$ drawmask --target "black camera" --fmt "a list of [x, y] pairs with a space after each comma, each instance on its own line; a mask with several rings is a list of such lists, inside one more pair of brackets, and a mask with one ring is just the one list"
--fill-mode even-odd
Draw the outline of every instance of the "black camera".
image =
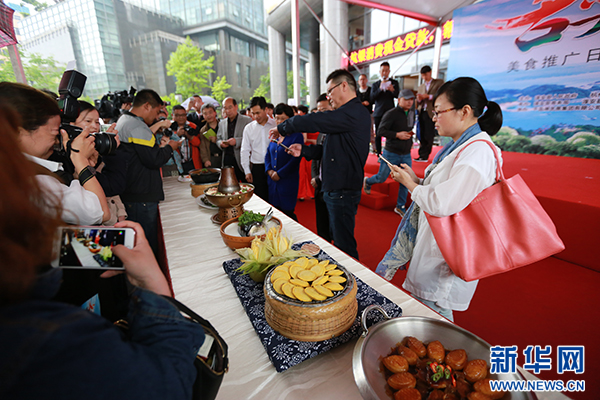
[[[171, 138], [172, 137], [174, 133], [172, 129], [170, 128], [163, 128], [162, 132], [165, 137]], [[159, 116], [158, 121], [163, 121], [167, 119], [166, 117], [160, 117]]]
[[123, 90], [122, 91], [110, 92], [106, 94], [99, 100], [95, 100], [95, 106], [99, 113], [101, 118], [106, 119], [114, 119], [119, 117], [121, 113], [121, 108], [123, 104], [132, 103], [134, 99], [137, 90], [131, 86], [129, 91]]
[[[65, 145], [62, 142], [62, 137], [59, 135], [62, 151], [70, 152], [71, 148], [70, 143], [82, 132], [81, 128], [69, 124], [75, 121], [79, 115], [80, 111], [80, 107], [77, 99], [82, 95], [87, 77], [79, 72], [74, 70], [70, 70], [64, 72], [59, 85], [59, 97], [58, 101], [61, 112], [61, 128], [67, 132], [70, 141]], [[118, 146], [114, 135], [103, 133], [98, 133], [94, 135], [95, 139], [95, 149], [102, 155], [113, 154]]]

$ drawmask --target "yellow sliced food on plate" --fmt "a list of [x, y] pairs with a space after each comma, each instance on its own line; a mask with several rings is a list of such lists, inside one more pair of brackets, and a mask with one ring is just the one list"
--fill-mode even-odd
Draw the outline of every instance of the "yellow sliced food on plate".
[[305, 302], [311, 302], [312, 298], [308, 296], [305, 292], [304, 288], [297, 286], [292, 289], [294, 295], [297, 299], [302, 301]]
[[271, 282], [273, 282], [281, 278], [288, 280], [291, 278], [288, 272], [289, 271], [282, 270], [278, 270], [280, 271], [274, 271], [271, 275]]
[[288, 280], [286, 279], [279, 279], [273, 282], [273, 288], [277, 293], [281, 294], [285, 294], [282, 289], [283, 284], [288, 283]]
[[323, 276], [325, 272], [325, 268], [322, 266], [317, 264], [317, 265], [314, 266], [310, 268], [310, 272], [311, 271], [315, 273], [317, 277], [319, 277]]
[[329, 289], [323, 286], [319, 285], [313, 287], [318, 293], [323, 295], [327, 297], [331, 297], [333, 296], [333, 292]]
[[337, 269], [330, 270], [326, 272], [327, 275], [336, 276], [343, 275], [343, 271], [340, 271], [342, 270], [335, 268]]
[[307, 264], [306, 270], [311, 268], [319, 263], [319, 260], [314, 258], [310, 258]]
[[330, 276], [329, 279], [330, 282], [339, 283], [341, 283], [346, 282], [346, 278], [345, 278], [341, 276]]
[[324, 267], [325, 267], [331, 262], [328, 260], [322, 260], [324, 261], [320, 261], [319, 264], [320, 265]]
[[297, 286], [304, 287], [308, 287], [309, 285], [309, 283], [303, 280], [299, 279], [290, 279], [289, 282], [294, 285]]
[[328, 298], [318, 292], [313, 288], [311, 287], [307, 287], [309, 288], [304, 289], [305, 293], [311, 298], [318, 301], [326, 300]]
[[288, 282], [287, 282], [283, 284], [281, 288], [284, 294], [285, 295], [293, 299], [297, 299], [296, 298], [293, 293], [293, 288], [295, 287], [297, 287], [292, 284]]
[[321, 285], [327, 282], [328, 282], [329, 278], [328, 276], [321, 276], [312, 282], [312, 286], [316, 286]]
[[333, 291], [339, 291], [344, 289], [344, 287], [338, 283], [332, 282], [327, 282], [322, 286]]
[[290, 266], [288, 262], [286, 262], [276, 267], [274, 271], [283, 271], [281, 270], [288, 272], [289, 270], [289, 266]]
[[309, 270], [302, 270], [297, 273], [297, 278], [307, 282], [310, 282], [316, 279], [318, 277], [317, 276], [313, 271]]
[[299, 272], [304, 270], [303, 267], [300, 266], [295, 264], [296, 265], [292, 265], [289, 269], [289, 273], [292, 279], [293, 278], [297, 278], [298, 271]]
[[308, 258], [304, 257], [301, 257], [297, 259], [296, 258], [295, 263], [303, 268], [305, 268], [308, 263]]
[[329, 264], [325, 266], [325, 270], [328, 271], [332, 270], [338, 267], [337, 266], [336, 264]]

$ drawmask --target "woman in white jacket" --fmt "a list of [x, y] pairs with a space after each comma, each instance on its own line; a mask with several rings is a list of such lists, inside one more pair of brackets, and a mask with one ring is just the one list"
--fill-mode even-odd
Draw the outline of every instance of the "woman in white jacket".
[[378, 266], [376, 272], [390, 280], [398, 269], [411, 261], [403, 287], [424, 303], [447, 318], [453, 320], [452, 310], [463, 311], [467, 309], [477, 286], [477, 281], [466, 282], [454, 275], [443, 258], [424, 213], [439, 217], [449, 216], [463, 210], [482, 191], [494, 183], [496, 170], [496, 159], [489, 146], [482, 142], [475, 143], [456, 156], [463, 147], [475, 140], [482, 139], [489, 141], [502, 125], [502, 113], [498, 104], [487, 100], [485, 93], [479, 82], [472, 78], [458, 78], [444, 84], [439, 90], [434, 100], [434, 122], [440, 136], [450, 137], [452, 141], [439, 152], [426, 170], [424, 179], [419, 179], [411, 168], [405, 164], [393, 169], [391, 177], [409, 189], [413, 202], [400, 224], [390, 249]]

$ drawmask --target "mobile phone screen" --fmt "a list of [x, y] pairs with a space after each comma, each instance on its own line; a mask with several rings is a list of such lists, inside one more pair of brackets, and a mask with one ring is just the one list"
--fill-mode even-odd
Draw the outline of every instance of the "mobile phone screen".
[[58, 236], [58, 242], [55, 247], [58, 257], [53, 262], [51, 266], [61, 268], [104, 269], [124, 270], [122, 261], [112, 252], [112, 248], [117, 245], [121, 244], [133, 248], [135, 231], [129, 228], [100, 227], [102, 226], [84, 227], [70, 226], [59, 228]]

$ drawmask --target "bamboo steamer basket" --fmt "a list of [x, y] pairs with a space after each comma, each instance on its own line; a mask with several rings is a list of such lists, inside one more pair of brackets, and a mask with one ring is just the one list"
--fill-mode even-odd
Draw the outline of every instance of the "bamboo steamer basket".
[[338, 265], [339, 269], [343, 271], [343, 276], [347, 279], [344, 289], [338, 292], [332, 297], [322, 301], [302, 302], [277, 293], [274, 289], [270, 278], [275, 268], [271, 269], [265, 279], [264, 287], [265, 301], [265, 314], [267, 322], [273, 329], [282, 335], [293, 340], [313, 342], [326, 340], [340, 335], [349, 329], [356, 319], [358, 307], [356, 298], [357, 286], [354, 276], [343, 267]]

